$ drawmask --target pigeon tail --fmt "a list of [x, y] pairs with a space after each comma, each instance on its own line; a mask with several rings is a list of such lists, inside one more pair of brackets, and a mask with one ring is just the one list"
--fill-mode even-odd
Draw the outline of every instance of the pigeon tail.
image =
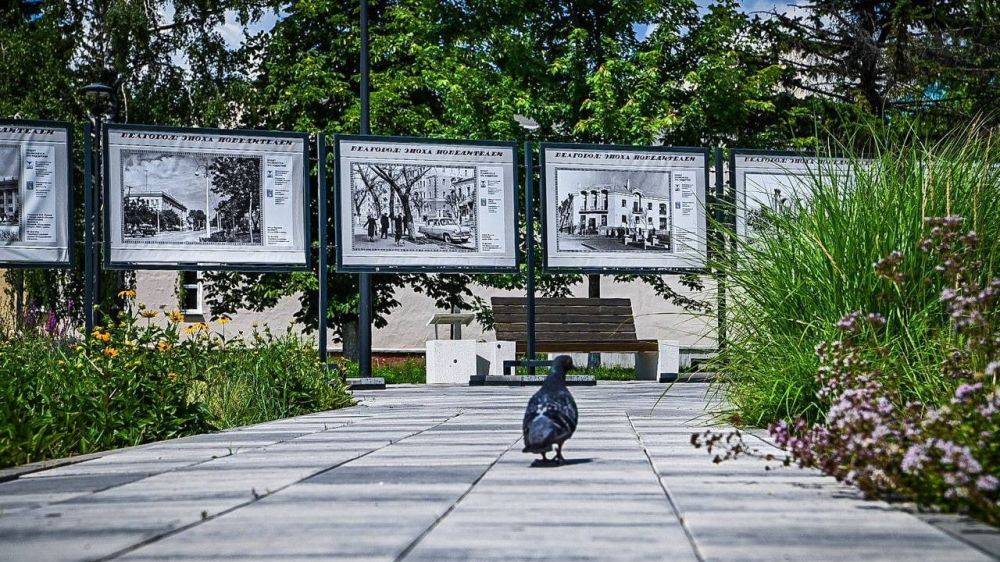
[[550, 451], [556, 439], [557, 427], [547, 416], [541, 415], [532, 420], [525, 438], [525, 446], [522, 452], [540, 454]]

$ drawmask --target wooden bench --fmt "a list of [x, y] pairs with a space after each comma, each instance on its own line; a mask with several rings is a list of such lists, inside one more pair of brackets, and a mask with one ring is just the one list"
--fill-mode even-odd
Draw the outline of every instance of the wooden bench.
[[[596, 352], [630, 352], [636, 354], [636, 367], [638, 378], [648, 380], [676, 377], [676, 367], [664, 371], [660, 355], [664, 342], [677, 350], [677, 343], [637, 338], [631, 300], [626, 298], [535, 298], [535, 351], [539, 353]], [[515, 341], [517, 352], [527, 352], [527, 299], [519, 297], [492, 297], [491, 302], [497, 341]]]

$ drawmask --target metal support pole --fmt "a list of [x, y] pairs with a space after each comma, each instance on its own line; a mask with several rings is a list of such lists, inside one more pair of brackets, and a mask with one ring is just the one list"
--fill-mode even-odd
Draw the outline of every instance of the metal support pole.
[[[727, 236], [723, 225], [727, 225], [725, 202], [725, 186], [723, 168], [723, 154], [721, 149], [717, 148], [715, 152], [716, 180], [716, 209], [714, 213], [717, 225], [717, 247], [721, 257], [728, 251]], [[717, 311], [717, 347], [720, 351], [724, 348], [726, 339], [726, 291], [725, 274], [721, 269], [717, 269], [717, 294], [718, 298]]]
[[[524, 158], [525, 166], [525, 197], [526, 219], [526, 246], [527, 268], [526, 290], [527, 294], [527, 314], [526, 321], [527, 357], [529, 361], [535, 359], [535, 280], [534, 276], [535, 264], [534, 217], [533, 158], [531, 143], [526, 142], [524, 146], [525, 154]], [[535, 366], [529, 366], [529, 375], [535, 375]]]
[[[601, 298], [601, 278], [600, 274], [590, 274], [588, 277], [588, 298]], [[598, 352], [593, 352], [588, 354], [587, 367], [592, 368], [599, 367], [601, 364], [601, 354]]]
[[96, 285], [96, 275], [93, 249], [94, 241], [93, 218], [94, 213], [93, 194], [93, 160], [92, 141], [93, 127], [89, 123], [84, 126], [84, 197], [85, 204], [84, 221], [84, 306], [85, 328], [88, 335], [92, 332], [95, 326], [94, 310]]
[[[358, 328], [359, 362], [359, 377], [364, 378], [371, 377], [372, 333], [371, 329], [373, 306], [371, 279], [371, 274], [362, 272], [359, 276], [359, 291], [360, 295]], [[360, 86], [361, 109], [360, 118], [360, 134], [365, 135], [370, 134], [369, 77], [368, 0], [360, 0], [360, 31], [361, 39], [360, 62], [361, 69]]]
[[328, 227], [328, 207], [326, 177], [326, 143], [325, 134], [319, 133], [317, 139], [317, 191], [319, 232], [318, 271], [318, 284], [319, 288], [318, 299], [318, 350], [321, 361], [325, 364], [328, 359], [327, 339], [328, 323]]

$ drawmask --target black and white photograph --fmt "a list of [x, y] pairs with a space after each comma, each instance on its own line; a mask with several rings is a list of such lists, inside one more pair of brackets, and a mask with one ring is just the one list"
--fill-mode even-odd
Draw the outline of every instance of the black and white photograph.
[[107, 231], [105, 267], [126, 269], [138, 265], [159, 269], [178, 269], [196, 263], [224, 269], [287, 270], [303, 268], [309, 263], [309, 221], [308, 136], [304, 134], [264, 131], [230, 131], [211, 129], [190, 129], [114, 124], [107, 129], [105, 150], [106, 168], [105, 186]]
[[262, 246], [262, 157], [127, 150], [122, 152], [122, 195], [123, 208], [122, 237], [127, 242], [243, 245]]
[[753, 173], [745, 175], [745, 197], [744, 202], [746, 214], [746, 224], [748, 229], [752, 231], [761, 231], [766, 230], [771, 215], [779, 213], [794, 213], [804, 200], [805, 193], [808, 188], [805, 182], [809, 176], [805, 174], [775, 173], [768, 174]]
[[636, 272], [694, 270], [704, 267], [707, 255], [705, 207], [705, 191], [707, 183], [707, 151], [703, 149], [550, 143], [542, 143], [541, 148], [543, 197], [544, 265], [549, 270], [586, 272], [618, 270]]
[[517, 257], [516, 150], [512, 143], [493, 141], [465, 141], [348, 135], [337, 137], [337, 163], [335, 197], [338, 203], [337, 226], [337, 267], [342, 271], [423, 270], [446, 271], [494, 271], [514, 269]]
[[0, 244], [21, 241], [21, 228], [22, 204], [20, 190], [20, 179], [21, 170], [20, 147], [16, 145], [0, 145]]
[[475, 252], [478, 244], [476, 167], [427, 166], [408, 164], [378, 163], [354, 163], [351, 171], [352, 230], [351, 247], [356, 250], [375, 251], [397, 250], [445, 252]]
[[651, 171], [556, 168], [557, 210], [557, 244], [560, 252], [631, 252], [636, 251], [667, 252], [671, 250], [671, 208], [670, 171]]

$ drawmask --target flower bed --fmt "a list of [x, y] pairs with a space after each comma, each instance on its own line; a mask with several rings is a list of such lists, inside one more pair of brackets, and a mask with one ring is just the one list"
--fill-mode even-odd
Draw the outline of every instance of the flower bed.
[[[349, 405], [354, 402], [337, 376], [320, 363], [314, 349], [291, 334], [275, 335], [265, 330], [238, 337], [226, 333], [226, 317], [214, 323], [184, 324], [181, 313], [128, 307], [123, 320], [98, 329], [79, 342], [61, 335], [69, 331], [47, 316], [41, 320], [39, 329], [25, 330], [0, 343], [0, 467], [109, 449], [255, 423]], [[153, 320], [162, 314], [170, 320], [163, 328]], [[129, 300], [135, 295], [127, 291], [120, 296]]]

